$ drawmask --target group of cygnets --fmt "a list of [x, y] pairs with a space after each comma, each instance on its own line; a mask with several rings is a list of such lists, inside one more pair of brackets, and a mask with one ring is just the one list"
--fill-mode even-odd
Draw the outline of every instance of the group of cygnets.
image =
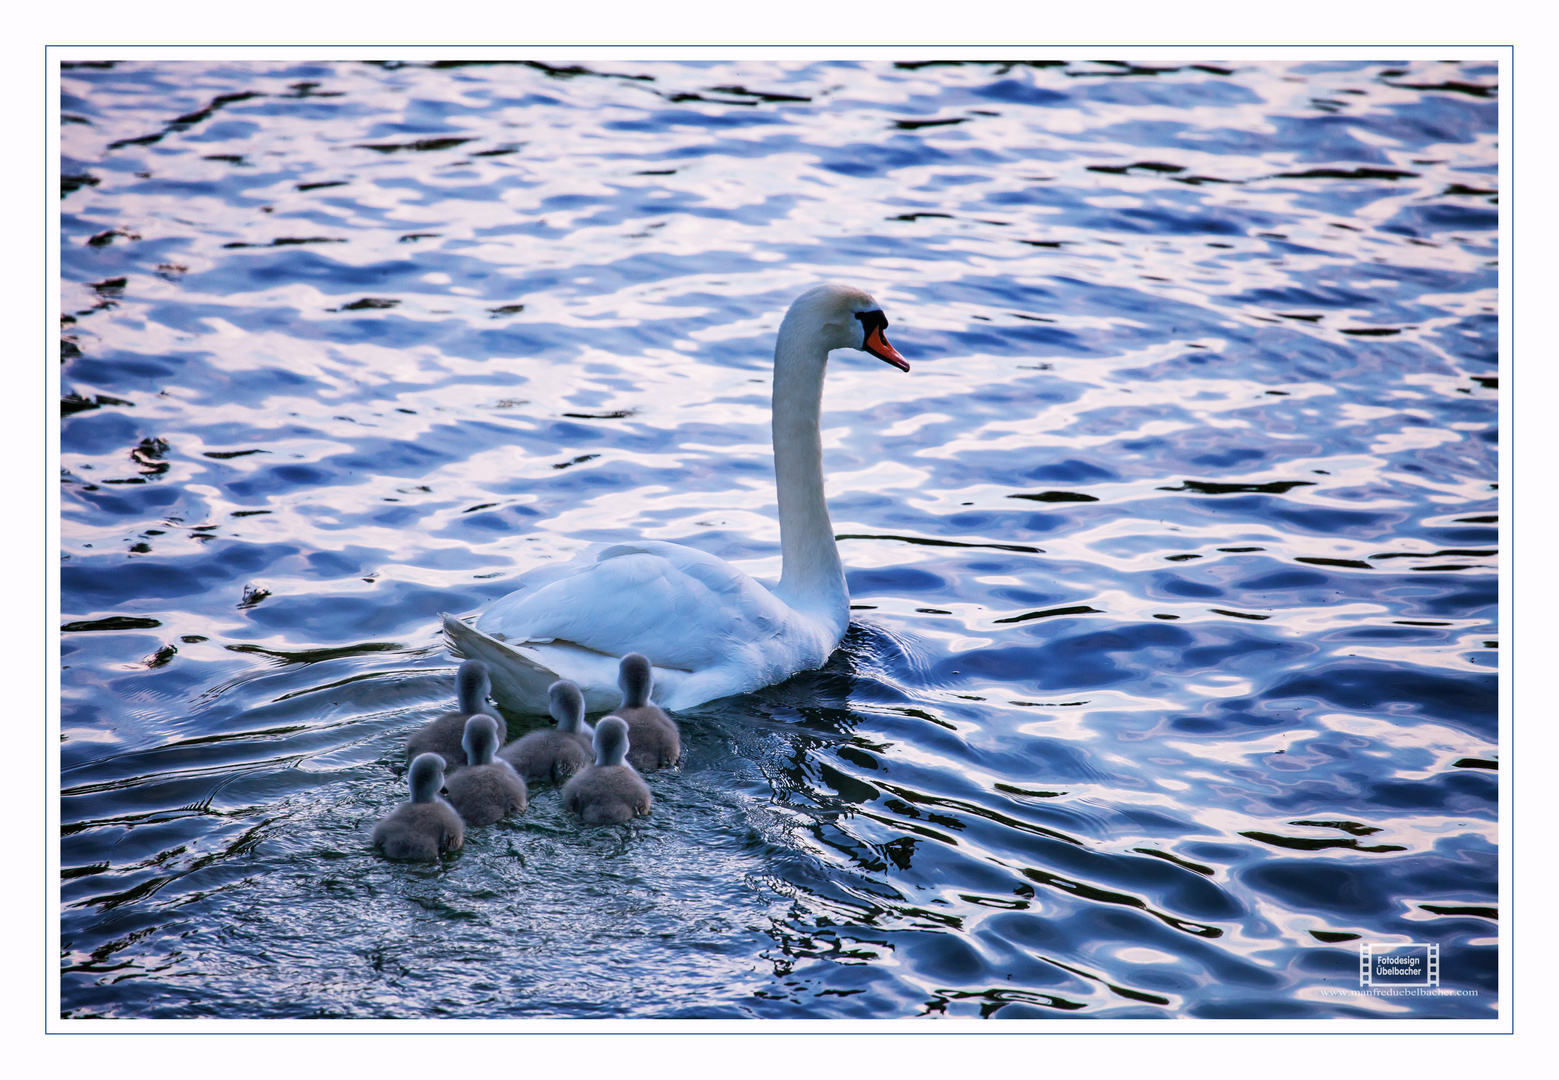
[[392, 811], [374, 829], [372, 843], [393, 859], [431, 859], [462, 847], [465, 828], [491, 824], [528, 806], [529, 784], [561, 784], [564, 807], [591, 824], [619, 824], [650, 813], [652, 798], [641, 773], [681, 762], [680, 732], [675, 722], [650, 700], [652, 685], [651, 663], [641, 654], [630, 653], [621, 659], [618, 673], [623, 705], [592, 727], [585, 722], [585, 701], [578, 686], [564, 679], [549, 687], [549, 711], [558, 726], [534, 731], [505, 746], [505, 724], [483, 710], [491, 687], [488, 668], [481, 660], [465, 660], [457, 674], [458, 708], [426, 724], [408, 739], [406, 753], [411, 800]]

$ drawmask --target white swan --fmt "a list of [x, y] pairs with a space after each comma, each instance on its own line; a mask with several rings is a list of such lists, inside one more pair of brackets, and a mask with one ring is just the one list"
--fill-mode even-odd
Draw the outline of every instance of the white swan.
[[494, 699], [521, 714], [546, 712], [549, 686], [562, 677], [577, 683], [591, 712], [615, 707], [622, 700], [617, 684], [619, 658], [632, 651], [649, 657], [661, 706], [674, 711], [778, 682], [796, 672], [821, 666], [841, 640], [849, 619], [848, 591], [825, 501], [819, 424], [822, 391], [829, 351], [859, 348], [907, 372], [910, 366], [882, 335], [888, 321], [873, 297], [854, 287], [828, 283], [806, 291], [792, 303], [779, 328], [774, 361], [772, 423], [782, 554], [781, 581], [771, 590], [719, 558], [683, 545], [653, 540], [599, 545], [568, 564], [534, 569], [520, 576], [518, 588], [489, 606], [473, 627], [446, 613], [442, 623], [454, 651], [489, 665]]

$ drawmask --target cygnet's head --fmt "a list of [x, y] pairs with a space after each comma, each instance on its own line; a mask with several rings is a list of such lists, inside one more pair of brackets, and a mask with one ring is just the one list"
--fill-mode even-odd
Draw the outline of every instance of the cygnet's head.
[[582, 730], [585, 707], [585, 703], [581, 690], [575, 683], [565, 679], [554, 682], [549, 688], [549, 713], [556, 722], [559, 732], [578, 732]]
[[474, 765], [484, 765], [493, 763], [500, 743], [498, 721], [490, 715], [479, 713], [467, 719], [462, 739], [462, 744], [468, 763]]
[[411, 764], [408, 774], [409, 789], [412, 801], [418, 803], [428, 803], [434, 801], [443, 784], [445, 770], [445, 761], [439, 754], [429, 752], [418, 755]]
[[620, 659], [618, 684], [623, 697], [622, 707], [635, 708], [648, 704], [652, 688], [652, 665], [644, 655], [631, 651]]
[[828, 350], [850, 348], [864, 351], [904, 371], [910, 370], [909, 364], [887, 340], [884, 334], [888, 321], [880, 306], [871, 295], [856, 287], [828, 282], [806, 291], [793, 302], [781, 325], [778, 337], [786, 342], [798, 336]]
[[622, 765], [629, 748], [628, 726], [625, 720], [616, 716], [606, 716], [595, 726], [594, 747], [597, 757], [596, 765], [601, 766]]
[[471, 659], [463, 662], [458, 669], [457, 678], [457, 688], [458, 710], [463, 713], [478, 713], [482, 711], [491, 688], [490, 675], [487, 665], [481, 660]]

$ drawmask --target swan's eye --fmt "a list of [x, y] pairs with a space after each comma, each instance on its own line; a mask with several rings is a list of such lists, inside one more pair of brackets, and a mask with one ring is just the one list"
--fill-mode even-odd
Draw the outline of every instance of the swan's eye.
[[872, 352], [872, 343], [874, 335], [880, 337], [888, 324], [886, 316], [880, 309], [856, 312], [855, 317], [863, 326], [863, 342], [860, 347], [863, 351]]
[[869, 336], [872, 330], [884, 330], [889, 324], [885, 315], [880, 309], [860, 312], [855, 313], [855, 318], [861, 322], [866, 335]]

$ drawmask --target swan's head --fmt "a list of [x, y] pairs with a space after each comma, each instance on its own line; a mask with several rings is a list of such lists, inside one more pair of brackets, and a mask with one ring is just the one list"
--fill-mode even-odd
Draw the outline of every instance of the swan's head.
[[439, 754], [429, 752], [418, 755], [413, 761], [408, 772], [409, 789], [412, 801], [418, 803], [432, 803], [443, 785], [445, 766], [444, 760]]
[[466, 720], [462, 743], [468, 762], [472, 765], [493, 764], [500, 741], [498, 723], [492, 716], [479, 713]]
[[480, 660], [471, 659], [463, 662], [458, 669], [457, 678], [457, 694], [459, 711], [468, 714], [481, 712], [491, 689], [490, 673], [486, 664]]
[[554, 682], [549, 688], [549, 713], [556, 722], [559, 730], [565, 732], [576, 732], [582, 730], [585, 711], [585, 703], [580, 688], [574, 683], [566, 679]]
[[848, 348], [864, 351], [904, 371], [910, 370], [909, 364], [887, 340], [884, 334], [888, 321], [880, 306], [870, 294], [852, 286], [829, 283], [814, 287], [797, 298], [788, 310], [780, 330], [782, 340], [795, 333], [807, 334], [826, 351]]
[[623, 706], [629, 708], [641, 707], [648, 704], [652, 688], [652, 667], [650, 662], [644, 655], [634, 652], [630, 652], [621, 658], [618, 684], [623, 696]]
[[596, 765], [601, 766], [621, 765], [624, 761], [629, 747], [628, 727], [625, 720], [616, 716], [606, 716], [595, 726], [594, 747], [597, 757]]

